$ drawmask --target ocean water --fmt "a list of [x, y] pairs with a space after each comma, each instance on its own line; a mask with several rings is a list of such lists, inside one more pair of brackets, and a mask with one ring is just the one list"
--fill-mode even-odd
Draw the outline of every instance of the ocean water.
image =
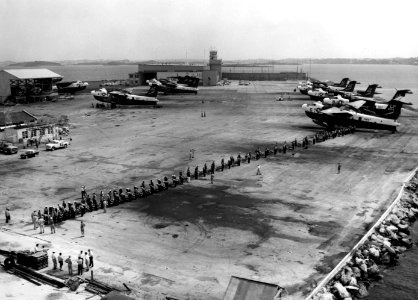
[[63, 81], [73, 81], [77, 80], [88, 81], [115, 80], [119, 80], [123, 79], [125, 80], [129, 78], [129, 73], [135, 73], [138, 69], [137, 65], [117, 65], [113, 66], [101, 65], [65, 65], [63, 66], [53, 66], [45, 67], [52, 71], [64, 77]]

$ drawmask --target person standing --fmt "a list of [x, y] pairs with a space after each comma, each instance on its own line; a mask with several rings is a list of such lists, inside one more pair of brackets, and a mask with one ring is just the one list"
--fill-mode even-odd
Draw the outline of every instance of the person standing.
[[195, 167], [194, 176], [195, 180], [197, 180], [199, 175], [199, 173], [198, 166]]
[[10, 219], [11, 221], [11, 217], [9, 209], [10, 208], [6, 208], [5, 213], [6, 224], [9, 223]]
[[85, 200], [84, 199], [86, 196], [86, 191], [85, 186], [82, 186], [81, 189], [81, 200]]
[[60, 269], [60, 271], [62, 271], [63, 261], [62, 253], [59, 253], [58, 260], [59, 265]]
[[85, 252], [84, 255], [84, 260], [86, 268], [86, 271], [89, 271], [89, 256], [87, 252]]
[[213, 184], [214, 179], [214, 175], [212, 172], [211, 174], [211, 184]]
[[65, 260], [66, 264], [67, 262], [68, 268], [69, 275], [73, 275], [72, 265], [71, 256], [70, 256]]
[[188, 183], [190, 183], [191, 179], [191, 174], [190, 169], [188, 166], [186, 173]]
[[51, 233], [52, 234], [56, 233], [55, 232], [55, 228], [54, 221], [52, 216], [49, 217], [49, 222], [48, 222], [50, 227]]
[[103, 201], [103, 212], [106, 213], [107, 201], [105, 198]]
[[39, 226], [40, 230], [40, 234], [44, 233], [44, 222], [45, 224], [43, 217], [41, 216], [38, 221]]
[[256, 175], [261, 175], [261, 167], [259, 164], [257, 167], [257, 171]]
[[55, 255], [55, 252], [52, 252], [51, 258], [53, 263], [53, 270], [56, 270], [57, 268], [57, 259]]
[[83, 260], [80, 256], [77, 261], [78, 267], [78, 275], [82, 275], [83, 273]]
[[84, 221], [81, 221], [80, 227], [81, 231], [81, 236], [84, 237], [84, 236], [85, 230], [84, 232], [85, 225]]
[[89, 265], [90, 267], [94, 267], [94, 263], [93, 258], [94, 258], [93, 253], [93, 251], [89, 249], [88, 248], [89, 260]]
[[34, 230], [38, 229], [37, 228], [36, 225], [37, 219], [35, 219], [36, 215], [36, 210], [34, 210], [31, 214], [31, 219], [34, 226]]
[[341, 168], [341, 163], [338, 163], [337, 168], [337, 174], [340, 174]]
[[84, 255], [82, 250], [81, 249], [79, 256], [80, 257], [83, 259], [83, 265], [84, 263]]
[[38, 226], [38, 216], [36, 210], [35, 210], [32, 215], [32, 221], [34, 226], [34, 230], [36, 230]]

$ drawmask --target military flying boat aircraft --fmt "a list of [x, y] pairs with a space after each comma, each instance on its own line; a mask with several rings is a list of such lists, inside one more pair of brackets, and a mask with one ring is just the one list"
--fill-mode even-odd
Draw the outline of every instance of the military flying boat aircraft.
[[319, 88], [326, 89], [331, 86], [335, 87], [339, 87], [343, 88], [346, 87], [349, 80], [349, 78], [343, 78], [340, 83], [334, 83], [331, 81], [320, 81], [318, 80], [310, 79], [306, 81], [299, 82], [298, 88], [300, 92], [301, 93], [307, 95], [309, 90], [313, 90]]
[[356, 92], [340, 91], [339, 94], [343, 95], [341, 96], [348, 99], [352, 101], [358, 100], [362, 100], [364, 98], [373, 98], [375, 94], [380, 94], [376, 92], [377, 87], [378, 88], [380, 88], [382, 87], [377, 84], [370, 84], [367, 88], [366, 90], [357, 90]]
[[[342, 89], [338, 91], [333, 89], [335, 88], [333, 87], [328, 87], [324, 89], [321, 88], [316, 90], [315, 89], [308, 91], [307, 95], [308, 94], [312, 100], [316, 101], [320, 101], [327, 97], [331, 97], [333, 95], [343, 94], [345, 92], [353, 92], [356, 84], [359, 82], [355, 81], [350, 81], [347, 86]], [[334, 92], [330, 92], [330, 90], [332, 91]]]
[[86, 88], [88, 85], [88, 83], [87, 82], [77, 81], [73, 81], [69, 82], [57, 82], [56, 84], [58, 91], [59, 94], [68, 93], [73, 94], [76, 92], [86, 89]]
[[388, 102], [384, 108], [376, 108], [373, 110], [366, 110], [362, 108], [366, 101], [360, 100], [348, 103], [339, 107], [332, 106], [334, 107], [324, 106], [320, 101], [310, 105], [306, 104], [302, 105], [306, 115], [315, 123], [321, 126], [333, 129], [336, 126], [353, 126], [357, 128], [380, 129], [395, 132], [400, 124], [397, 120], [401, 113], [401, 109], [403, 105], [412, 105], [412, 103], [407, 103], [400, 101], [400, 98], [404, 97], [406, 93], [411, 94], [411, 90], [399, 90], [392, 99]]
[[132, 92], [126, 89], [124, 90], [117, 90], [109, 92], [104, 88], [102, 88], [98, 91], [92, 91], [91, 93], [95, 99], [101, 102], [109, 103], [115, 105], [151, 105], [156, 106], [159, 101], [156, 97], [158, 93], [157, 89], [152, 86], [145, 96], [138, 95], [132, 94]]
[[190, 93], [197, 94], [198, 90], [198, 86], [200, 79], [196, 77], [188, 76], [180, 76], [175, 78], [178, 80], [176, 81], [165, 79], [156, 80], [155, 78], [146, 82], [151, 86], [154, 86], [160, 92], [164, 93], [165, 95], [170, 94], [177, 94]]

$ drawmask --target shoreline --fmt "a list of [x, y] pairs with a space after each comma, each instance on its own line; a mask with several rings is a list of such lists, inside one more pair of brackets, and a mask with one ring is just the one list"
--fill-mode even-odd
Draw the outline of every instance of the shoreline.
[[373, 226], [353, 248], [340, 262], [315, 288], [306, 298], [306, 300], [327, 299], [333, 299], [333, 295], [337, 297], [348, 298], [352, 296], [356, 296], [362, 298], [367, 296], [369, 286], [363, 283], [364, 280], [378, 281], [381, 277], [379, 266], [386, 265], [393, 265], [398, 259], [400, 255], [413, 245], [410, 239], [409, 228], [415, 223], [418, 212], [418, 201], [417, 197], [418, 191], [417, 187], [418, 183], [418, 166], [408, 177], [402, 185], [397, 197]]

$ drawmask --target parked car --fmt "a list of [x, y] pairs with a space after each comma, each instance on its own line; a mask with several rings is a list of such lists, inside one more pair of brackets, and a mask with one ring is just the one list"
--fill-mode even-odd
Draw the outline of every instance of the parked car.
[[25, 150], [23, 154], [22, 152], [20, 155], [20, 158], [23, 159], [34, 157], [37, 155], [39, 155], [39, 151], [34, 149], [27, 149], [29, 150]]
[[60, 140], [52, 140], [52, 141], [46, 144], [46, 150], [50, 150], [53, 151], [57, 149], [66, 148], [68, 147], [69, 143], [68, 141]]
[[0, 152], [4, 153], [5, 154], [16, 154], [18, 152], [18, 148], [11, 143], [9, 142], [1, 141], [0, 144]]

